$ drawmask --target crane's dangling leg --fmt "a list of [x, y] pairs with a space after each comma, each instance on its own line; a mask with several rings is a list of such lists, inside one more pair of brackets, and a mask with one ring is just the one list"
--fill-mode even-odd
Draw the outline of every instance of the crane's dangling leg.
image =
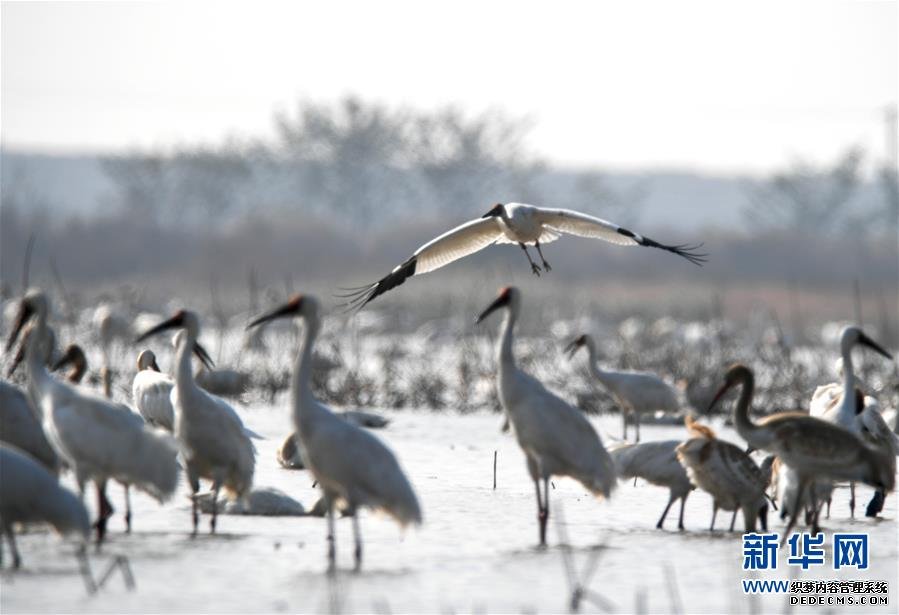
[[519, 245], [524, 252], [531, 266], [532, 272], [535, 275], [539, 277], [541, 269], [531, 258], [529, 253], [524, 243], [519, 242]]
[[681, 497], [680, 510], [679, 517], [678, 530], [685, 530], [683, 521], [684, 513], [685, 501], [689, 493]]
[[671, 492], [668, 503], [665, 508], [661, 516], [656, 525], [656, 529], [662, 529], [664, 521], [668, 513], [671, 506], [675, 500], [675, 496]]
[[850, 498], [849, 502], [850, 510], [850, 515], [852, 519], [854, 519], [855, 503], [855, 483], [850, 481]]
[[124, 490], [126, 509], [125, 515], [126, 527], [126, 533], [130, 534], [132, 528], [131, 523], [132, 519], [132, 515], [130, 493], [130, 487], [128, 484], [124, 484]]
[[327, 494], [325, 494], [327, 509], [327, 519], [328, 523], [327, 530], [327, 538], [328, 548], [327, 552], [328, 562], [328, 573], [334, 573], [336, 569], [336, 556], [335, 535], [334, 512], [334, 503], [332, 498]]
[[542, 261], [543, 269], [547, 272], [551, 271], [552, 269], [548, 262], [546, 260], [542, 253], [540, 245], [539, 240], [535, 241], [535, 246]]
[[359, 511], [357, 507], [352, 516], [355, 546], [354, 554], [355, 564], [354, 570], [358, 571], [361, 570], [362, 562], [362, 546], [361, 533], [359, 523]]
[[734, 510], [731, 521], [729, 529], [729, 533], [734, 531], [736, 516], [737, 518], [737, 513], [740, 509], [739, 507]]
[[713, 505], [713, 514], [709, 530], [711, 533], [714, 529], [715, 522], [718, 508], [717, 503], [718, 502], [714, 502]]

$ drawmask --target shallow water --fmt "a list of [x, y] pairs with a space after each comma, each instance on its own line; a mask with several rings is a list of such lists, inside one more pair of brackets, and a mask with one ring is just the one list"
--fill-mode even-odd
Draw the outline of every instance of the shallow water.
[[[402, 533], [391, 520], [365, 512], [361, 519], [365, 545], [363, 573], [352, 574], [352, 531], [349, 519], [337, 522], [338, 574], [333, 579], [325, 575], [325, 522], [318, 518], [219, 517], [219, 535], [208, 536], [208, 518], [204, 516], [201, 536], [190, 539], [190, 509], [183, 483], [173, 501], [161, 507], [145, 495], [133, 494], [134, 534], [124, 535], [121, 514], [110, 520], [110, 539], [93, 561], [94, 572], [106, 567], [112, 555], [127, 555], [136, 578], [137, 590], [128, 592], [117, 575], [95, 596], [87, 595], [74, 558], [74, 545], [45, 532], [30, 532], [18, 538], [25, 569], [2, 574], [1, 612], [323, 612], [457, 612], [566, 612], [571, 592], [560, 545], [559, 519], [580, 571], [602, 544], [597, 572], [587, 584], [622, 612], [779, 612], [786, 609], [783, 596], [748, 600], [740, 589], [742, 545], [739, 532], [727, 533], [731, 513], [718, 514], [718, 531], [708, 533], [712, 502], [707, 494], [695, 491], [687, 501], [684, 532], [676, 531], [676, 506], [672, 507], [664, 532], [653, 528], [667, 500], [667, 491], [642, 482], [621, 482], [610, 501], [597, 501], [570, 479], [554, 480], [548, 549], [538, 550], [534, 489], [513, 436], [500, 433], [501, 416], [484, 414], [460, 416], [428, 413], [392, 412], [392, 424], [376, 433], [393, 447], [422, 500], [425, 526]], [[823, 522], [829, 544], [832, 530], [870, 532], [871, 569], [861, 572], [834, 572], [827, 567], [796, 575], [808, 579], [886, 580], [892, 583], [889, 607], [864, 607], [865, 612], [896, 612], [897, 544], [897, 494], [889, 495], [881, 519], [848, 518], [848, 489], [836, 490], [831, 519]], [[306, 472], [282, 470], [275, 460], [275, 451], [291, 427], [286, 408], [257, 407], [241, 410], [247, 425], [267, 438], [260, 442], [255, 485], [277, 487], [310, 507], [319, 495]], [[643, 440], [684, 437], [682, 427], [643, 426]], [[620, 434], [620, 420], [612, 417], [593, 420], [605, 439]], [[794, 612], [846, 612], [848, 607], [794, 607]], [[782, 550], [778, 569], [764, 578], [790, 578]], [[112, 484], [109, 492], [118, 512], [124, 509], [121, 488]], [[858, 514], [862, 515], [872, 489], [860, 487]], [[497, 489], [492, 488], [493, 451], [498, 455]], [[718, 426], [719, 436], [740, 443], [732, 430]], [[773, 531], [783, 528], [775, 513], [770, 514]], [[582, 612], [597, 611], [595, 604], [583, 603]]]

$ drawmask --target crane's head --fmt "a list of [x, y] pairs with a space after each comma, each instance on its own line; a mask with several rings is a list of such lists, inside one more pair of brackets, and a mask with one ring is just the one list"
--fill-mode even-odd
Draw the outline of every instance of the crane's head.
[[574, 357], [578, 350], [582, 347], [588, 346], [592, 344], [592, 338], [587, 334], [582, 334], [576, 338], [564, 348], [563, 352], [567, 353], [570, 359]]
[[47, 310], [47, 300], [43, 293], [38, 289], [32, 288], [27, 291], [20, 302], [17, 317], [6, 345], [6, 353], [12, 348], [25, 325], [34, 317], [40, 314], [46, 314]]
[[845, 352], [849, 350], [856, 345], [861, 345], [872, 349], [886, 358], [892, 360], [892, 355], [876, 342], [868, 336], [857, 326], [852, 325], [844, 328], [841, 335], [841, 349]]
[[520, 299], [520, 291], [515, 287], [510, 286], [501, 288], [497, 297], [478, 317], [476, 321], [478, 324], [485, 320], [489, 315], [500, 308], [516, 306]]
[[294, 317], [317, 320], [319, 317], [319, 307], [318, 300], [311, 295], [293, 294], [286, 303], [258, 317], [249, 323], [246, 328], [249, 329], [277, 319]]
[[161, 372], [156, 361], [155, 355], [150, 349], [146, 349], [141, 351], [137, 359], [137, 365], [138, 371], [147, 370], [147, 369], [158, 372]]
[[135, 339], [135, 343], [139, 343], [152, 336], [162, 331], [173, 329], [181, 329], [187, 332], [188, 336], [194, 338], [193, 351], [195, 355], [207, 368], [211, 369], [215, 366], [208, 353], [196, 339], [199, 331], [199, 318], [194, 312], [182, 309], [176, 312], [172, 317], [146, 331]]
[[87, 369], [87, 361], [83, 350], [78, 344], [70, 344], [65, 350], [62, 356], [52, 365], [51, 370], [56, 371], [68, 365], [72, 365], [73, 369], [69, 379], [75, 382], [80, 382]]
[[486, 213], [481, 218], [498, 217], [504, 217], [505, 213], [504, 205], [500, 203], [497, 203]]
[[751, 370], [745, 365], [738, 363], [729, 368], [725, 376], [725, 381], [716, 394], [709, 405], [709, 410], [711, 410], [725, 393], [738, 384], [742, 384], [746, 385], [753, 382], [754, 378]]

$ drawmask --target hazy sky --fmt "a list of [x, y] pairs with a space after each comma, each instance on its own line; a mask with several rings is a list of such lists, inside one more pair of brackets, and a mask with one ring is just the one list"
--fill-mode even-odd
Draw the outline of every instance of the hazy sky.
[[721, 171], [761, 171], [778, 167], [796, 157], [819, 161], [831, 160], [852, 143], [863, 146], [877, 159], [885, 153], [884, 108], [897, 100], [897, 2], [729, 2], [718, 0], [707, 2], [479, 2], [137, 3], [2, 3], [2, 144], [48, 150], [103, 150], [218, 141], [227, 135], [262, 136], [272, 134], [272, 112], [289, 109], [298, 96], [330, 101], [350, 92], [374, 100], [426, 108], [452, 102], [474, 111], [496, 106], [535, 119], [531, 145], [537, 153], [555, 162], [631, 168], [662, 165]]

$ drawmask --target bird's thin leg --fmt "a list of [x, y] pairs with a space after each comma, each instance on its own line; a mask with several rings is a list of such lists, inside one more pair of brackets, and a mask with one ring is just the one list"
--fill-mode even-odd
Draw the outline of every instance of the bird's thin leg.
[[684, 495], [681, 499], [680, 508], [678, 528], [680, 530], [684, 530], [684, 522], [683, 524], [685, 501], [688, 495]]
[[213, 486], [213, 494], [212, 517], [210, 523], [210, 533], [214, 534], [216, 533], [218, 500], [220, 488], [220, 484], [219, 481], [216, 481]]
[[126, 533], [131, 533], [132, 525], [131, 527], [132, 515], [130, 493], [130, 487], [128, 484], [124, 484], [124, 489], [126, 509], [125, 517], [126, 525]]
[[334, 521], [334, 507], [332, 498], [326, 495], [327, 513], [328, 526], [327, 529], [328, 533], [327, 535], [328, 549], [327, 553], [328, 561], [328, 571], [332, 573], [336, 570], [335, 526]]
[[635, 442], [638, 443], [640, 442], [640, 412], [634, 412], [635, 425], [636, 433], [636, 438]]
[[718, 508], [717, 503], [713, 503], [713, 514], [710, 527], [709, 530], [710, 532], [714, 530], [714, 527]]
[[550, 513], [549, 476], [544, 476], [544, 513], [541, 528], [541, 544], [545, 545], [546, 544], [545, 540], [546, 530]]
[[740, 509], [736, 508], [733, 513], [729, 529], [729, 532], [733, 532], [734, 530], [737, 513]]
[[855, 483], [850, 481], [850, 500], [849, 502], [851, 519], [852, 517], [854, 520], [855, 503]]
[[95, 482], [97, 496], [98, 508], [98, 518], [95, 525], [97, 533], [97, 548], [99, 549], [100, 545], [104, 539], [106, 531], [107, 520], [112, 513], [112, 507], [105, 493], [106, 480]]
[[622, 414], [623, 428], [623, 435], [622, 437], [624, 441], [627, 441], [627, 431], [628, 427], [627, 420], [627, 410], [625, 406], [622, 406], [621, 410]]
[[532, 272], [535, 275], [539, 277], [541, 269], [531, 258], [529, 253], [524, 243], [519, 242], [520, 247], [524, 252], [531, 266]]
[[669, 498], [669, 500], [660, 518], [657, 523], [656, 528], [662, 530], [664, 521], [668, 513], [671, 506], [675, 500], [674, 494], [672, 493]]
[[192, 538], [197, 537], [199, 521], [199, 512], [197, 500], [197, 494], [199, 490], [199, 480], [188, 476], [190, 485], [192, 492], [191, 498], [192, 504], [192, 518], [193, 528], [191, 536]]
[[535, 246], [541, 259], [544, 270], [548, 272], [551, 271], [551, 267], [543, 255], [540, 245], [539, 240], [535, 241]]
[[545, 545], [545, 527], [544, 518], [545, 512], [539, 482], [539, 478], [535, 478], [534, 481], [536, 491], [537, 505], [538, 509], [537, 513], [538, 519], [538, 524], [540, 541], [540, 545]]
[[802, 497], [806, 487], [807, 480], [801, 478], [799, 484], [793, 503], [791, 516], [781, 541], [780, 546], [783, 547], [796, 523], [801, 506]]
[[826, 519], [830, 519], [830, 511], [832, 499], [832, 497], [828, 497], [826, 501]]
[[362, 550], [363, 552], [361, 534], [359, 523], [359, 512], [358, 508], [352, 516], [353, 522], [353, 526], [355, 546], [354, 554], [355, 562], [355, 570], [357, 571], [361, 570], [362, 562]]
[[[9, 543], [13, 558], [13, 568], [18, 569], [21, 565], [21, 558], [17, 546], [12, 526], [12, 524], [4, 524], [3, 532], [6, 536]], [[2, 540], [0, 540], [0, 549], [2, 549]], [[0, 558], [0, 562], [2, 562], [2, 558]]]

